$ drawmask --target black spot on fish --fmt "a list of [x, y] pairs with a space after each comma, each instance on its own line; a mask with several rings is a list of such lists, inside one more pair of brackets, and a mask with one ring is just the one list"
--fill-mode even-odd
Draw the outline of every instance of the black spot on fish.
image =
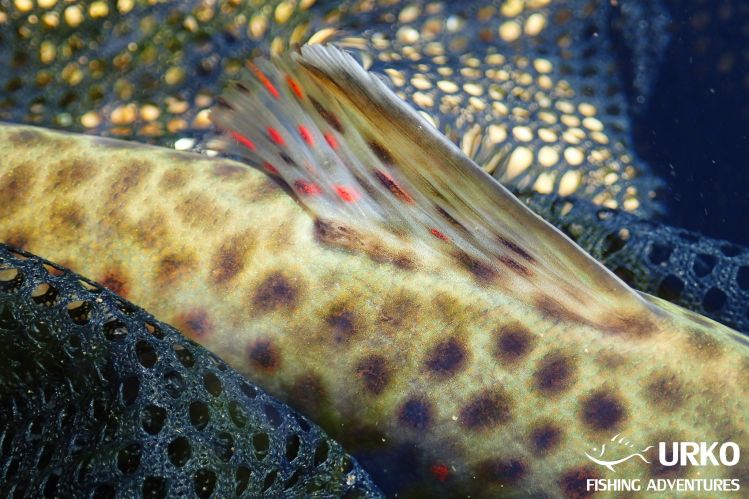
[[533, 263], [535, 262], [535, 259], [526, 251], [521, 247], [513, 242], [500, 236], [497, 236], [498, 241], [504, 246], [527, 261]]
[[368, 144], [370, 148], [377, 158], [381, 161], [386, 164], [394, 164], [394, 160], [392, 156], [388, 150], [384, 146], [378, 142], [374, 140], [370, 140]]
[[262, 312], [267, 312], [280, 309], [293, 309], [297, 304], [300, 292], [297, 286], [293, 284], [289, 279], [279, 272], [274, 272], [264, 279], [255, 291], [252, 301], [256, 309]]
[[403, 403], [398, 412], [398, 419], [401, 424], [406, 427], [413, 430], [424, 431], [430, 427], [433, 419], [433, 410], [431, 404], [422, 398], [414, 397]]
[[459, 424], [466, 429], [476, 431], [484, 430], [507, 422], [511, 419], [510, 411], [511, 409], [511, 401], [508, 395], [500, 389], [490, 390], [475, 395], [461, 410], [459, 417]]
[[332, 331], [333, 337], [336, 342], [343, 342], [348, 340], [356, 333], [357, 329], [356, 316], [352, 311], [336, 306], [329, 311], [325, 319]]
[[565, 496], [571, 499], [578, 499], [591, 496], [595, 492], [592, 490], [588, 490], [587, 484], [589, 479], [593, 480], [601, 478], [600, 473], [591, 467], [587, 466], [577, 468], [569, 469], [560, 476], [559, 485]]
[[482, 282], [487, 282], [492, 281], [498, 277], [496, 270], [488, 264], [479, 260], [471, 256], [467, 253], [463, 251], [458, 251], [454, 255], [458, 262], [478, 280]]
[[355, 373], [357, 377], [361, 379], [365, 387], [370, 393], [377, 394], [382, 393], [387, 386], [390, 380], [391, 374], [388, 361], [384, 356], [373, 354], [362, 359], [358, 362], [355, 368]]
[[496, 335], [496, 345], [494, 355], [500, 360], [507, 363], [513, 363], [523, 358], [534, 348], [535, 342], [535, 337], [530, 331], [521, 325], [517, 324], [503, 327]]
[[581, 417], [584, 424], [589, 428], [598, 431], [610, 430], [616, 427], [625, 420], [627, 415], [625, 406], [618, 396], [607, 391], [599, 390], [589, 395], [582, 400], [581, 409]]
[[540, 361], [533, 378], [534, 387], [544, 395], [553, 395], [558, 394], [566, 390], [573, 384], [576, 368], [573, 359], [558, 352], [553, 352]]
[[279, 351], [271, 339], [259, 339], [248, 346], [247, 351], [247, 355], [250, 365], [256, 369], [270, 373], [274, 372], [280, 365], [281, 360]]
[[537, 424], [531, 431], [529, 436], [534, 453], [538, 455], [545, 455], [551, 452], [558, 447], [562, 440], [563, 434], [562, 429], [550, 422], [542, 422]]
[[343, 127], [340, 121], [336, 115], [326, 109], [314, 98], [310, 97], [310, 101], [320, 116], [334, 129], [340, 133], [344, 133]]
[[465, 348], [456, 338], [449, 338], [435, 346], [428, 355], [426, 361], [427, 369], [439, 377], [444, 378], [452, 376], [465, 367], [467, 355]]

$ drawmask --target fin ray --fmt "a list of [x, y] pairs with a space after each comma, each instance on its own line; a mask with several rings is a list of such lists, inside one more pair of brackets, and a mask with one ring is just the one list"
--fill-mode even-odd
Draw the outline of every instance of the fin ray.
[[611, 322], [612, 314], [626, 323], [632, 314], [650, 307], [636, 293], [557, 230], [534, 214], [408, 105], [402, 102], [380, 79], [364, 70], [348, 53], [334, 47], [314, 45], [271, 61], [259, 60], [253, 70], [255, 78], [228, 91], [224, 98], [228, 105], [214, 109], [213, 118], [217, 125], [231, 135], [237, 134], [256, 145], [254, 150], [235, 137], [240, 153], [251, 161], [272, 163], [282, 177], [299, 196], [303, 203], [321, 218], [342, 220], [362, 225], [375, 224], [392, 231], [408, 234], [430, 249], [454, 257], [490, 281], [493, 274], [512, 275], [510, 288], [537, 298], [547, 309], [568, 311], [570, 316], [595, 315], [597, 322]]

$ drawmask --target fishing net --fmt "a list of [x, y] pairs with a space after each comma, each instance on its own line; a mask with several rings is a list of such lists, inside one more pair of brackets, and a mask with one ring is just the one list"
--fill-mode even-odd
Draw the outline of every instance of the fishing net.
[[559, 228], [633, 287], [668, 300], [712, 318], [738, 330], [749, 334], [749, 250], [727, 241], [708, 238], [694, 232], [644, 220], [626, 212], [600, 207], [580, 199], [535, 195], [521, 195], [521, 199], [536, 212]]
[[[648, 86], [667, 37], [663, 28], [668, 18], [658, 2], [636, 9], [632, 0], [613, 8], [609, 0], [522, 0], [454, 2], [388, 0], [330, 1], [271, 1], [241, 0], [170, 2], [123, 0], [68, 3], [54, 0], [0, 0], [0, 119], [191, 148], [212, 130], [207, 113], [229, 78], [237, 77], [248, 58], [263, 51], [279, 52], [304, 41], [335, 43], [353, 52], [366, 67], [386, 76], [398, 94], [425, 113], [437, 126], [502, 182], [544, 193], [577, 194], [596, 203], [648, 215], [657, 211], [654, 195], [659, 183], [634, 153], [630, 141], [629, 108], [616, 58], [612, 18], [625, 34], [637, 29], [622, 45], [630, 49], [634, 63], [629, 71], [638, 89]], [[500, 161], [509, 147], [514, 149], [510, 162]]]
[[65, 269], [31, 255], [0, 245], [0, 412], [0, 493], [5, 497], [246, 497], [269, 496], [348, 497], [379, 496], [378, 490], [357, 463], [315, 425], [245, 379], [208, 351], [184, 338], [179, 332], [110, 292]]

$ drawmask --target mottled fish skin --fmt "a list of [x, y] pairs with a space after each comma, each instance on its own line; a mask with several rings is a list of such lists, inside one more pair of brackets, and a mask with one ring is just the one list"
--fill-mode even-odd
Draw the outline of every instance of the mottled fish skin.
[[[182, 330], [277, 395], [303, 409], [351, 450], [413, 444], [419, 450], [418, 475], [444, 493], [491, 496], [509, 492], [581, 496], [588, 477], [613, 478], [614, 474], [587, 461], [583, 453], [615, 432], [639, 441], [680, 440], [733, 441], [749, 449], [749, 381], [742, 374], [749, 366], [749, 349], [726, 327], [653, 299], [661, 314], [648, 314], [647, 327], [612, 331], [584, 324], [559, 309], [523, 301], [477, 279], [470, 271], [408, 245], [372, 244], [381, 234], [352, 234], [368, 251], [343, 251], [317, 221], [267, 175], [238, 163], [92, 137], [69, 135], [22, 126], [2, 125], [0, 129], [0, 218], [0, 238], [61, 263], [91, 277]], [[695, 476], [695, 468], [669, 470], [654, 466], [632, 469], [642, 477]], [[700, 477], [749, 477], [746, 461], [733, 468], [701, 468]]]

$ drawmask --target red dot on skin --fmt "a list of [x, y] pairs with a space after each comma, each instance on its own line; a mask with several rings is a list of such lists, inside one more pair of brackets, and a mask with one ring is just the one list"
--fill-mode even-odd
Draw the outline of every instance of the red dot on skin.
[[436, 229], [430, 229], [430, 233], [436, 237], [445, 241], [448, 241], [449, 239], [448, 237], [441, 232]]
[[286, 143], [281, 135], [275, 128], [269, 127], [267, 131], [272, 141], [278, 145], [283, 145]]
[[258, 79], [268, 91], [276, 100], [280, 100], [280, 95], [278, 91], [265, 74], [253, 64], [251, 66], [252, 70]]
[[339, 197], [345, 202], [350, 203], [355, 201], [359, 198], [359, 194], [355, 191], [345, 186], [339, 185], [335, 186], [335, 190]]
[[450, 469], [446, 465], [442, 464], [435, 464], [430, 469], [430, 473], [439, 481], [444, 482], [448, 478]]
[[336, 139], [331, 133], [327, 133], [324, 135], [325, 139], [332, 149], [337, 150], [338, 148], [338, 144]]
[[308, 129], [304, 126], [303, 125], [299, 125], [298, 129], [301, 137], [308, 145], [312, 146], [313, 144], [313, 139], [311, 134]]
[[320, 187], [316, 184], [307, 182], [303, 180], [298, 180], [293, 184], [299, 192], [303, 194], [312, 196], [317, 195], [321, 193]]
[[289, 86], [293, 92], [299, 99], [303, 99], [303, 94], [301, 90], [301, 89], [297, 83], [291, 76], [287, 76], [287, 82]]
[[248, 149], [252, 151], [256, 151], [256, 147], [254, 143], [247, 138], [235, 131], [230, 131], [230, 135], [241, 144], [248, 148]]

